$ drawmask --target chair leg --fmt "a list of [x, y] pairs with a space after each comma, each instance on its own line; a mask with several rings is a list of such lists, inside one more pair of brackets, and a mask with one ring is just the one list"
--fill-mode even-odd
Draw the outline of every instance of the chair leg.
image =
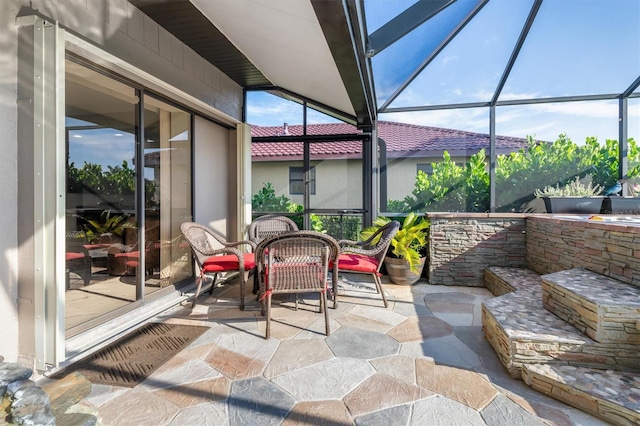
[[243, 274], [245, 275], [241, 277], [240, 290], [240, 310], [244, 310], [245, 306], [245, 291], [246, 283], [248, 280], [248, 276], [249, 272], [248, 271]]
[[271, 310], [271, 295], [270, 293], [266, 295], [266, 328], [265, 337], [266, 339], [270, 339], [270, 330]]
[[382, 286], [382, 283], [380, 277], [376, 274], [374, 274], [374, 280], [376, 284], [377, 291], [381, 294], [385, 309], [386, 307], [387, 309], [388, 305]]
[[328, 312], [326, 291], [322, 291], [324, 292], [321, 292], [320, 301], [321, 308], [324, 310], [325, 324], [325, 333], [328, 337], [330, 334], [330, 328]]
[[196, 302], [200, 292], [202, 285], [203, 279], [204, 281], [204, 276], [201, 274], [197, 279], [197, 286], [192, 304], [192, 309], [195, 308]]
[[213, 277], [213, 279], [211, 287], [209, 292], [211, 293], [209, 294], [213, 294], [213, 290], [214, 292], [216, 281], [217, 283], [218, 274], [215, 274]]
[[337, 309], [338, 303], [338, 289], [339, 275], [337, 270], [334, 270], [332, 274], [332, 287], [333, 295], [332, 293], [333, 299], [333, 309]]

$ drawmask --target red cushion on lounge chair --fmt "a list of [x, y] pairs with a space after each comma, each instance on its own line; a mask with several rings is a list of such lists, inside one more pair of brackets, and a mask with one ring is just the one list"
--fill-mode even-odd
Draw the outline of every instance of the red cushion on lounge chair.
[[85, 257], [83, 253], [73, 252], [66, 252], [65, 255], [65, 259], [66, 261], [80, 259]]
[[376, 273], [378, 269], [379, 263], [376, 258], [358, 254], [344, 253], [346, 254], [340, 254], [338, 260], [338, 268], [341, 270], [347, 270], [366, 273]]
[[139, 259], [140, 255], [140, 251], [133, 251], [129, 252], [115, 253], [113, 256], [116, 258], [123, 258], [127, 259], [125, 261], [129, 260], [130, 259]]
[[[238, 257], [234, 255], [225, 255], [221, 256], [212, 256], [205, 261], [202, 268], [204, 273], [213, 273], [237, 270], [239, 270]], [[244, 253], [244, 265], [245, 271], [255, 268], [255, 257], [254, 253]]]

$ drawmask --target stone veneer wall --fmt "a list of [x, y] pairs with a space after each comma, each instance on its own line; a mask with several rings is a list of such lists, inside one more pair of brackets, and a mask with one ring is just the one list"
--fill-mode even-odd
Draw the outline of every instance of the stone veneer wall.
[[484, 286], [483, 270], [490, 266], [525, 267], [525, 214], [469, 213], [427, 213], [426, 217], [431, 221], [430, 232], [428, 268], [428, 283], [436, 285]]
[[540, 274], [545, 274], [579, 267], [583, 267], [597, 273], [640, 287], [640, 225], [617, 223], [606, 221], [590, 220], [581, 215], [575, 218], [536, 215], [526, 217], [526, 267]]

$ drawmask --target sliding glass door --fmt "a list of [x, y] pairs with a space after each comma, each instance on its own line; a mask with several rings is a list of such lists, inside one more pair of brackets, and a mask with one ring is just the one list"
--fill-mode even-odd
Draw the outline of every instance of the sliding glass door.
[[144, 94], [143, 90], [71, 60], [66, 60], [65, 114], [67, 169], [66, 218], [66, 291], [65, 316], [67, 335], [73, 335], [143, 303], [155, 293], [178, 282], [191, 274], [188, 250], [179, 241], [179, 223], [191, 214], [191, 159], [192, 115], [187, 111], [169, 103]]

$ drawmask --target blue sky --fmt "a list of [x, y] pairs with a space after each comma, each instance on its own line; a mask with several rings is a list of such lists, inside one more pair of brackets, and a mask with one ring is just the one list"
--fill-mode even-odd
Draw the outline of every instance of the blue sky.
[[[505, 100], [622, 93], [640, 74], [640, 0], [545, 0], [499, 98]], [[486, 102], [491, 99], [531, 7], [532, 0], [490, 0], [477, 15], [407, 87], [390, 106], [400, 107], [469, 102]], [[520, 137], [531, 135], [540, 140], [555, 140], [560, 133], [565, 133], [579, 144], [588, 136], [594, 136], [601, 140], [618, 138], [618, 100], [601, 101], [551, 103], [497, 108], [496, 129], [498, 134]], [[458, 20], [476, 5], [477, 0], [459, 0], [443, 12], [443, 17], [419, 27], [404, 40], [376, 55], [372, 61], [379, 106], [383, 104], [432, 51], [453, 27], [446, 18]], [[475, 108], [405, 113], [382, 114], [379, 119], [488, 133], [488, 108]], [[251, 94], [248, 104], [248, 123], [263, 125], [280, 125], [284, 122], [302, 123], [301, 106], [267, 95]], [[394, 14], [413, 4], [416, 0], [366, 0], [369, 33], [375, 30]], [[629, 136], [640, 140], [640, 98], [629, 98]], [[332, 121], [320, 114], [308, 116], [308, 123]]]

